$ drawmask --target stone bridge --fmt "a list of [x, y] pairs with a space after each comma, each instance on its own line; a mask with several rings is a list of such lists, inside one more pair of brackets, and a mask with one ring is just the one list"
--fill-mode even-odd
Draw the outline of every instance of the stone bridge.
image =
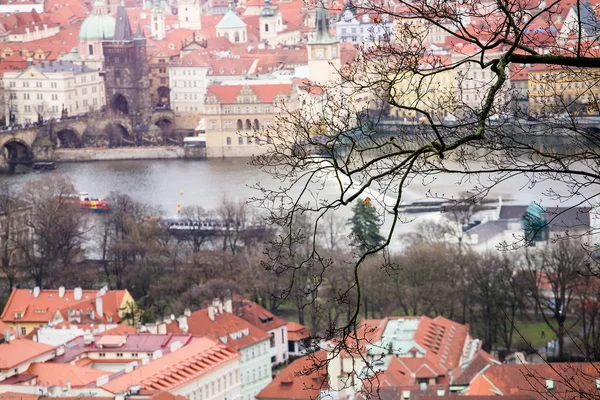
[[[137, 144], [140, 131], [143, 137], [148, 133], [148, 126], [134, 126], [132, 115], [97, 114], [83, 117], [76, 117], [59, 121], [48, 122], [41, 126], [36, 126], [0, 131], [0, 147], [2, 156], [0, 158], [0, 169], [13, 169], [16, 164], [31, 165], [34, 161], [48, 160], [52, 159], [52, 153], [55, 148], [92, 147], [100, 145], [114, 147]], [[169, 110], [157, 110], [151, 114], [151, 123], [160, 128], [160, 133], [167, 134], [172, 131], [174, 124], [174, 113]], [[154, 126], [155, 135], [159, 130]]]

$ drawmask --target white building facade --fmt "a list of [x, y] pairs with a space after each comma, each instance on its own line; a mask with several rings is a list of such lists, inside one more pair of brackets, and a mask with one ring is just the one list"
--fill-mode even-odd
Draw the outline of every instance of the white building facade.
[[15, 123], [19, 124], [36, 122], [40, 119], [60, 118], [66, 114], [70, 116], [82, 114], [99, 109], [105, 105], [104, 82], [98, 71], [89, 68], [84, 65], [78, 65], [68, 62], [59, 61], [31, 65], [22, 71], [7, 71], [4, 75], [5, 114], [12, 115]]

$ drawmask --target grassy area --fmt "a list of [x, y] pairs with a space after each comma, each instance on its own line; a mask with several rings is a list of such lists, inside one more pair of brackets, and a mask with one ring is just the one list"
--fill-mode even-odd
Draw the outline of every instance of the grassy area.
[[[537, 319], [529, 320], [520, 319], [515, 322], [515, 326], [519, 332], [515, 331], [515, 343], [522, 341], [524, 339], [535, 348], [539, 348], [544, 347], [547, 342], [555, 338], [555, 335], [548, 325], [540, 318]], [[567, 320], [566, 325], [570, 332], [574, 334], [579, 331], [579, 326], [577, 324], [573, 326], [574, 321]], [[546, 334], [542, 338], [542, 330]], [[552, 321], [554, 327], [557, 324]]]
[[284, 301], [277, 309], [276, 314], [281, 318], [282, 318], [288, 322], [294, 322], [298, 323], [298, 313], [295, 304], [291, 301]]

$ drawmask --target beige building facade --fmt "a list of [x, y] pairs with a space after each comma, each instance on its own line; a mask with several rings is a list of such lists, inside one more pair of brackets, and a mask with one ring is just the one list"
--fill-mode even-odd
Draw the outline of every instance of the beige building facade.
[[272, 139], [265, 134], [264, 129], [274, 124], [276, 117], [281, 110], [280, 105], [284, 100], [288, 109], [298, 103], [293, 84], [288, 84], [228, 85], [213, 85], [208, 88], [202, 115], [205, 125], [207, 157], [248, 157], [265, 152]]

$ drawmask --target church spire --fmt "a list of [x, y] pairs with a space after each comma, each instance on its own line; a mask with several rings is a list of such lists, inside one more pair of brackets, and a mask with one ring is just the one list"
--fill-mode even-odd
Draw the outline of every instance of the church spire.
[[262, 11], [261, 12], [261, 16], [268, 17], [272, 16], [275, 14], [272, 3], [272, 0], [264, 0], [264, 6]]
[[117, 8], [114, 40], [119, 41], [127, 41], [133, 39], [133, 34], [131, 26], [127, 12], [125, 6], [120, 6]]
[[338, 41], [332, 37], [329, 28], [329, 13], [327, 9], [323, 6], [323, 0], [318, 0], [318, 3], [316, 11], [316, 21], [315, 25], [316, 27], [314, 36], [310, 43], [335, 43]]

